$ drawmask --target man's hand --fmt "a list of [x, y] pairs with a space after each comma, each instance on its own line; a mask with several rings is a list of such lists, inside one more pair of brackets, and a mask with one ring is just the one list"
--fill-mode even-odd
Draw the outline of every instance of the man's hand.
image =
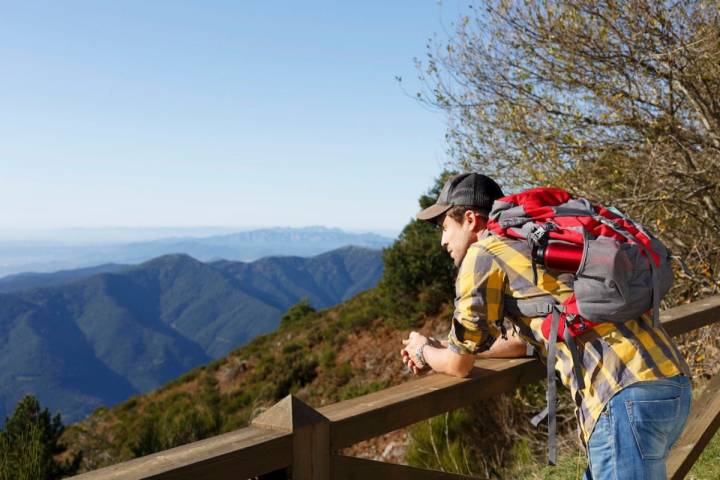
[[402, 342], [405, 347], [400, 351], [403, 362], [414, 375], [418, 374], [427, 367], [427, 363], [422, 369], [417, 366], [416, 359], [416, 354], [417, 348], [429, 342], [428, 338], [414, 331], [410, 333], [409, 338], [402, 341]]

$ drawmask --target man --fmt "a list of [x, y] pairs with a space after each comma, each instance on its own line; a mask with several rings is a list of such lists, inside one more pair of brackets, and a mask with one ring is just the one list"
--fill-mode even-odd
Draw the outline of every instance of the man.
[[[579, 389], [570, 352], [564, 343], [558, 342], [555, 370], [574, 398], [581, 437], [588, 453], [589, 464], [586, 479], [666, 478], [665, 460], [670, 447], [681, 433], [689, 412], [691, 389], [689, 370], [678, 350], [662, 328], [654, 328], [648, 315], [622, 324], [604, 323], [576, 338], [584, 381], [584, 387]], [[462, 377], [470, 374], [476, 354], [491, 349], [503, 353], [518, 351], [517, 341], [506, 335], [505, 318], [511, 319], [520, 336], [537, 350], [542, 358], [547, 356], [547, 343], [541, 329], [544, 317], [528, 317], [521, 314], [516, 305], [524, 300], [550, 295], [558, 304], [572, 294], [572, 275], [555, 273], [538, 269], [535, 282], [529, 248], [525, 241], [502, 238], [489, 233], [486, 228], [489, 213], [495, 200], [503, 196], [501, 188], [489, 177], [475, 173], [456, 175], [447, 181], [434, 205], [418, 213], [417, 218], [435, 223], [442, 228], [441, 246], [446, 249], [459, 269], [456, 284], [455, 309], [446, 347], [412, 331], [401, 351], [404, 363], [416, 374], [428, 367], [435, 371]]]

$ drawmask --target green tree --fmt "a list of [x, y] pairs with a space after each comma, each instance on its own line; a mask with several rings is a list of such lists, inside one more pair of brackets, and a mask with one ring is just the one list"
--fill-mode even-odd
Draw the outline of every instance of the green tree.
[[582, 0], [543, 0], [531, 1], [491, 0], [471, 9], [457, 21], [447, 41], [431, 44], [426, 61], [420, 62], [421, 76], [429, 87], [420, 97], [447, 111], [450, 126], [447, 134], [453, 158], [462, 168], [480, 170], [501, 179], [506, 186], [519, 187], [552, 184], [624, 210], [655, 231], [692, 265], [696, 277], [679, 282], [674, 294], [675, 301], [717, 293], [720, 289], [720, 175], [720, 104], [716, 98], [720, 87], [720, 19], [718, 0], [688, 0], [683, 2]]
[[[419, 315], [435, 313], [439, 307], [453, 297], [455, 271], [451, 258], [440, 246], [441, 230], [427, 222], [413, 219], [407, 224], [396, 242], [384, 251], [384, 272], [378, 288], [387, 299], [387, 310], [401, 321], [401, 326], [411, 326]], [[454, 173], [445, 171], [439, 177], [432, 188], [419, 198], [419, 205], [421, 209], [432, 205], [436, 200], [445, 182]]]
[[66, 452], [66, 447], [58, 441], [64, 430], [59, 414], [52, 417], [48, 409], [42, 409], [37, 399], [32, 396], [25, 396], [17, 405], [12, 416], [6, 419], [4, 430], [0, 430], [0, 480], [21, 480], [58, 479], [77, 472], [81, 459], [81, 454], [75, 454], [63, 461], [56, 460], [56, 456]]

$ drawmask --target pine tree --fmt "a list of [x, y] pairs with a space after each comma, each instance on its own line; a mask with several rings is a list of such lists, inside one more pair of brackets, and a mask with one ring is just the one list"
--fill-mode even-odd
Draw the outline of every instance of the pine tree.
[[59, 415], [52, 416], [47, 408], [42, 409], [37, 399], [33, 396], [27, 395], [17, 405], [12, 416], [6, 419], [4, 430], [0, 430], [0, 480], [35, 480], [42, 479], [53, 480], [77, 473], [82, 454], [75, 454], [63, 461], [56, 460], [56, 456], [65, 452], [66, 448], [59, 440], [64, 428]]

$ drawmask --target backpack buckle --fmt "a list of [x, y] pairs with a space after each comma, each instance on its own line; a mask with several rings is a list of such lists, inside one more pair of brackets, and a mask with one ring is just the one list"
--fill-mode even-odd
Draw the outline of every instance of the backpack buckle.
[[588, 327], [584, 320], [584, 318], [579, 315], [569, 313], [565, 315], [565, 322], [567, 327], [574, 326], [578, 332], [584, 332]]
[[622, 228], [621, 227], [615, 220], [611, 219], [608, 218], [601, 215], [597, 215], [593, 217], [601, 223], [613, 229], [617, 231]]
[[531, 246], [543, 246], [547, 244], [547, 238], [549, 232], [557, 229], [557, 226], [552, 223], [548, 222], [542, 225], [538, 225], [527, 235], [527, 239]]
[[552, 314], [553, 310], [557, 310], [560, 312], [564, 311], [564, 306], [562, 305], [550, 303], [544, 303], [535, 306], [538, 315], [547, 315]]

